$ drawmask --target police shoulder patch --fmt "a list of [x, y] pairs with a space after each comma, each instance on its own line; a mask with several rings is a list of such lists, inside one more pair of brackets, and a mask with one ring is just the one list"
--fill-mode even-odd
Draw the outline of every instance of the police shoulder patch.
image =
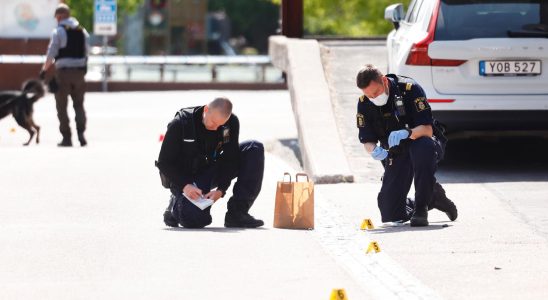
[[223, 137], [223, 143], [225, 144], [230, 142], [230, 130], [227, 126], [226, 128], [224, 128], [222, 133]]
[[357, 126], [358, 128], [362, 128], [365, 127], [365, 118], [363, 114], [359, 113], [357, 115]]
[[418, 112], [419, 112], [430, 109], [430, 107], [425, 97], [419, 97], [414, 100], [414, 102], [415, 106]]
[[406, 83], [406, 88], [405, 89], [406, 91], [410, 91], [412, 89], [412, 85], [414, 84], [411, 83]]
[[362, 102], [366, 101], [365, 100], [365, 95], [363, 95], [359, 97], [359, 101]]

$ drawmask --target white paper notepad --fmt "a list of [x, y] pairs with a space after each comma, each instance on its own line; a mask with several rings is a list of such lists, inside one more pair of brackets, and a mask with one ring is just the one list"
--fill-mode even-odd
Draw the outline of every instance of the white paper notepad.
[[203, 210], [212, 205], [215, 202], [211, 199], [208, 199], [201, 196], [197, 199], [195, 200], [191, 200], [187, 195], [183, 193], [183, 196], [188, 199], [191, 203], [195, 205], [202, 210]]

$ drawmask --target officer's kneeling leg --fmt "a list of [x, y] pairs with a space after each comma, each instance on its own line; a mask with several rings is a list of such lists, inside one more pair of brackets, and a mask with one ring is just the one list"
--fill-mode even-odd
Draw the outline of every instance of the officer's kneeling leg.
[[436, 181], [434, 175], [437, 168], [437, 157], [435, 147], [435, 143], [431, 138], [425, 137], [421, 137], [421, 138], [414, 140], [410, 145], [409, 153], [413, 168], [415, 188], [415, 200], [417, 208], [426, 208], [429, 203], [432, 196], [432, 190]]
[[211, 207], [202, 210], [192, 203], [182, 195], [178, 195], [173, 210], [174, 216], [183, 227], [188, 228], [202, 228], [212, 223], [212, 218], [210, 212]]
[[247, 213], [257, 197], [261, 190], [264, 170], [264, 147], [262, 143], [253, 140], [240, 143], [240, 159], [237, 174], [237, 180], [233, 188], [233, 195], [228, 202], [228, 211], [233, 212]]

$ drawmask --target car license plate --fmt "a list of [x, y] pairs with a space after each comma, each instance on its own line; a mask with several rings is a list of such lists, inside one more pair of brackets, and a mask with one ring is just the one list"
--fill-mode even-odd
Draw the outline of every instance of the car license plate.
[[519, 61], [480, 61], [479, 71], [480, 75], [485, 76], [522, 76], [541, 75], [541, 60], [521, 60]]

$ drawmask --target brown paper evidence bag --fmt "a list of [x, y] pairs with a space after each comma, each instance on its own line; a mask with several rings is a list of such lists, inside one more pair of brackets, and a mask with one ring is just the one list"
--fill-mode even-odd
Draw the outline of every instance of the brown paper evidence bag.
[[[314, 183], [310, 181], [307, 174], [301, 173], [297, 173], [295, 177], [295, 182], [292, 182], [290, 173], [285, 172], [282, 181], [277, 182], [274, 217], [274, 222], [273, 226], [276, 228], [297, 229], [314, 229]], [[306, 177], [306, 181], [299, 181], [299, 177]], [[286, 177], [289, 177], [289, 181], [286, 181]]]

